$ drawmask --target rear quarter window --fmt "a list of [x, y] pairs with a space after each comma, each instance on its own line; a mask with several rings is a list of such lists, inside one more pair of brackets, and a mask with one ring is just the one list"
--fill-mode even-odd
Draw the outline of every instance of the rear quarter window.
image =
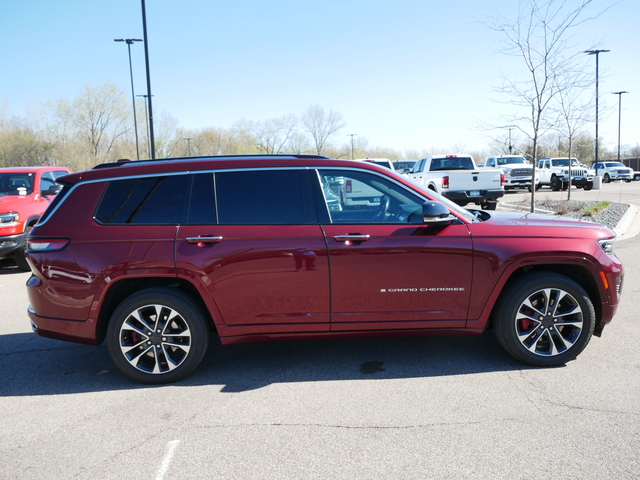
[[183, 211], [187, 179], [187, 175], [173, 175], [171, 176], [163, 176], [117, 180], [110, 181], [97, 207], [94, 218], [99, 223], [105, 225], [172, 225], [180, 223]]

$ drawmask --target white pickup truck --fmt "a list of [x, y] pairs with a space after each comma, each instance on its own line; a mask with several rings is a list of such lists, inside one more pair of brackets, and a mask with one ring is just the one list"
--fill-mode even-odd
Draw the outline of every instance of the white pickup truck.
[[484, 167], [499, 168], [504, 172], [505, 176], [504, 188], [506, 190], [518, 188], [527, 188], [531, 191], [533, 165], [522, 156], [510, 155], [503, 155], [501, 156], [491, 157], [487, 158]]
[[433, 190], [461, 206], [471, 203], [478, 205], [487, 210], [496, 210], [498, 199], [504, 195], [504, 172], [498, 168], [478, 168], [473, 159], [470, 155], [439, 155], [425, 158], [418, 161], [406, 176], [424, 188]]

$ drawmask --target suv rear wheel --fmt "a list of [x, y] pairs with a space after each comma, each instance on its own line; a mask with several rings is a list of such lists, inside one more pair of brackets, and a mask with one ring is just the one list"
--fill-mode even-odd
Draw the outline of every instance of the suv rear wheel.
[[168, 383], [182, 379], [191, 373], [201, 361], [207, 348], [209, 340], [209, 331], [204, 315], [188, 295], [171, 288], [151, 288], [134, 294], [121, 303], [114, 312], [109, 322], [107, 334], [109, 352], [114, 362], [124, 374], [137, 381], [150, 384]]
[[595, 312], [592, 302], [583, 288], [572, 280], [562, 275], [546, 272], [541, 272], [522, 277], [514, 282], [504, 294], [495, 312], [494, 325], [496, 336], [505, 349], [518, 360], [531, 365], [545, 367], [560, 365], [576, 358], [587, 345], [593, 333], [595, 322]]

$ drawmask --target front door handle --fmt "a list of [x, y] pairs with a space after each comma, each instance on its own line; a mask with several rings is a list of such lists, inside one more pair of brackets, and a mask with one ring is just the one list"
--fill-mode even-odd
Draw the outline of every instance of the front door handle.
[[347, 234], [345, 235], [336, 235], [333, 237], [336, 241], [343, 242], [350, 244], [357, 242], [364, 242], [370, 239], [370, 235], [354, 234]]
[[198, 247], [203, 247], [211, 243], [219, 243], [223, 240], [223, 236], [200, 236], [196, 237], [187, 237], [186, 239], [187, 243], [192, 244], [197, 244]]

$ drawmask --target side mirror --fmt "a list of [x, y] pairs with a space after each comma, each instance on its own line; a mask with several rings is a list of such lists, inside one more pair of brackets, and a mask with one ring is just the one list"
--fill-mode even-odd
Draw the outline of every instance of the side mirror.
[[44, 196], [56, 195], [62, 188], [62, 185], [57, 184], [52, 186], [47, 189], [42, 191], [41, 194]]
[[455, 220], [455, 216], [451, 215], [449, 209], [442, 203], [434, 201], [426, 201], [422, 207], [423, 223], [428, 224], [450, 224]]

